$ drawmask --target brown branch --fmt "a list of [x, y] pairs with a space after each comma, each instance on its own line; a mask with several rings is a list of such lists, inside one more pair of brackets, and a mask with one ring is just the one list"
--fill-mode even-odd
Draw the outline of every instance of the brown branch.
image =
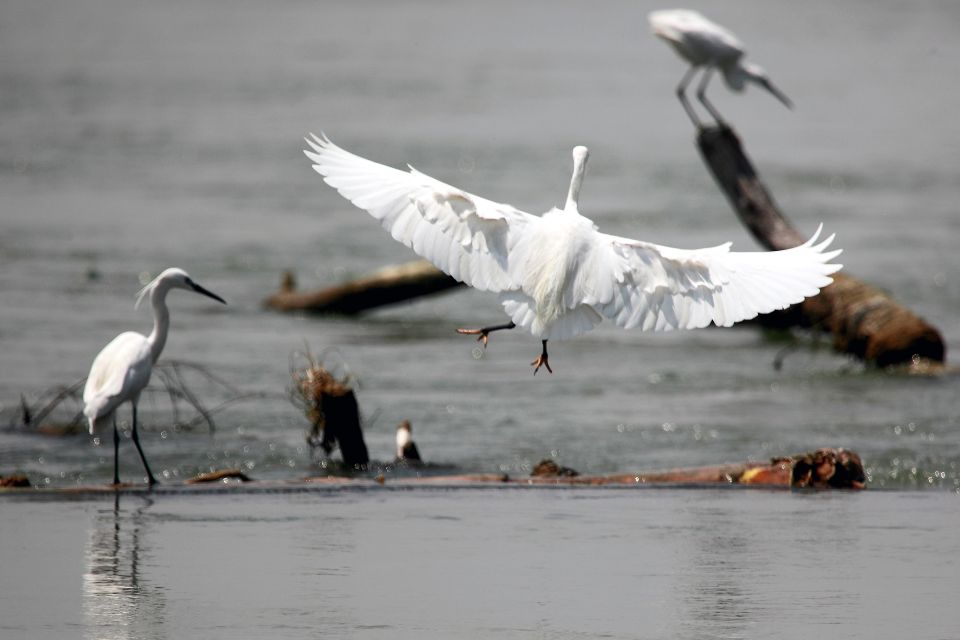
[[[937, 329], [895, 301], [888, 293], [854, 278], [845, 271], [835, 275], [833, 284], [822, 290], [820, 294], [784, 311], [765, 316], [760, 320], [766, 325], [779, 327], [798, 326], [824, 329], [832, 334], [834, 350], [854, 356], [879, 367], [906, 365], [925, 371], [938, 369], [945, 359], [945, 342]], [[787, 249], [803, 243], [805, 239], [780, 210], [744, 152], [736, 134], [729, 127], [708, 127], [698, 132], [697, 145], [706, 164], [741, 221], [761, 244], [771, 250]]]

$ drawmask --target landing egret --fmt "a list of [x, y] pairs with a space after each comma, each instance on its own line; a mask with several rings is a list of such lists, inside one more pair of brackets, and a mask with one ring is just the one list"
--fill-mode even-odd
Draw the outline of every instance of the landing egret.
[[574, 169], [565, 206], [538, 216], [467, 193], [411, 168], [408, 173], [361, 158], [333, 144], [327, 137], [310, 136], [305, 153], [326, 182], [359, 207], [371, 213], [392, 236], [454, 278], [478, 289], [497, 293], [511, 322], [479, 329], [459, 329], [461, 333], [478, 335], [485, 347], [491, 331], [523, 327], [542, 340], [542, 354], [531, 363], [535, 374], [541, 366], [549, 369], [546, 341], [571, 338], [589, 331], [605, 317], [624, 328], [660, 331], [704, 327], [712, 322], [722, 327], [797, 303], [828, 285], [841, 265], [828, 263], [841, 251], [825, 251], [834, 235], [816, 244], [821, 228], [802, 246], [775, 252], [730, 252], [730, 243], [698, 250], [682, 250], [603, 233], [578, 211], [578, 199], [588, 155], [586, 146], [573, 148]]
[[745, 53], [743, 45], [735, 35], [725, 28], [709, 20], [697, 11], [681, 9], [651, 11], [648, 18], [653, 33], [670, 44], [677, 54], [691, 64], [676, 89], [677, 95], [689, 116], [697, 127], [702, 127], [702, 123], [686, 99], [685, 89], [699, 69], [705, 68], [697, 91], [698, 98], [719, 124], [724, 119], [707, 99], [705, 92], [714, 70], [719, 69], [730, 89], [738, 92], [743, 90], [747, 81], [758, 84], [770, 92], [786, 106], [792, 109], [792, 103], [770, 80], [763, 68], [742, 60]]
[[222, 298], [194, 282], [186, 272], [177, 268], [168, 268], [138, 292], [136, 307], [148, 295], [152, 306], [154, 322], [153, 331], [147, 336], [134, 332], [121, 333], [103, 348], [94, 360], [84, 390], [84, 414], [88, 419], [91, 436], [109, 420], [113, 425], [114, 459], [114, 484], [119, 485], [118, 460], [119, 435], [116, 423], [116, 409], [129, 400], [132, 408], [132, 438], [146, 471], [151, 486], [157, 482], [144, 455], [138, 436], [137, 405], [141, 391], [148, 385], [153, 367], [165, 345], [169, 326], [169, 313], [166, 303], [167, 293], [172, 289], [185, 289], [210, 297], [226, 305]]

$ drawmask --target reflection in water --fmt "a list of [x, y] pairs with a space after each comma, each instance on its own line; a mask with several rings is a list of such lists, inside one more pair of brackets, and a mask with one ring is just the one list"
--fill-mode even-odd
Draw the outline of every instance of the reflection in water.
[[722, 526], [693, 526], [690, 530], [692, 548], [689, 556], [690, 566], [685, 568], [679, 584], [681, 601], [685, 603], [687, 614], [681, 624], [681, 637], [700, 638], [711, 635], [715, 637], [743, 637], [746, 625], [750, 624], [750, 594], [747, 585], [750, 576], [751, 552], [749, 543], [735, 517], [722, 509], [711, 507], [694, 511], [694, 522], [714, 521]]
[[88, 638], [115, 639], [159, 637], [158, 630], [163, 628], [165, 604], [162, 590], [144, 583], [141, 578], [141, 534], [146, 510], [153, 504], [153, 500], [136, 498], [143, 503], [131, 512], [121, 511], [118, 492], [111, 510], [100, 510], [94, 516], [85, 555], [87, 570], [83, 577], [83, 602]]

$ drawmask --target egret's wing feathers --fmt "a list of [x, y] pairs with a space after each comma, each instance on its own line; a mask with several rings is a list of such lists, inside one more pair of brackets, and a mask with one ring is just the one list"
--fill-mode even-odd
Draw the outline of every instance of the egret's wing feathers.
[[501, 291], [518, 288], [518, 275], [508, 259], [511, 249], [529, 226], [538, 224], [539, 219], [507, 205], [484, 199], [430, 177], [412, 168], [405, 172], [362, 158], [340, 148], [327, 139], [312, 135], [305, 139], [311, 149], [303, 151], [324, 180], [357, 206], [369, 212], [396, 239], [456, 279], [480, 290]]
[[102, 349], [94, 360], [84, 388], [84, 413], [91, 422], [108, 415], [121, 403], [144, 388], [149, 380], [152, 366], [149, 344], [144, 336], [135, 332], [123, 332]]
[[649, 13], [648, 18], [653, 34], [673, 44], [677, 50], [693, 64], [706, 64], [712, 61], [716, 63], [737, 59], [745, 53], [743, 43], [729, 30], [711, 21], [698, 12], [690, 10], [678, 9], [674, 10], [660, 10]]
[[803, 245], [783, 251], [765, 252], [730, 252], [728, 243], [717, 247], [688, 251], [612, 236], [603, 236], [609, 247], [611, 268], [606, 276], [614, 279], [614, 292], [610, 300], [598, 300], [594, 305], [599, 312], [624, 328], [640, 327], [644, 330], [665, 330], [698, 328], [713, 324], [725, 326], [798, 303], [832, 282], [830, 275], [840, 269], [841, 265], [830, 263], [841, 251], [826, 251], [834, 236], [817, 243], [820, 229]]

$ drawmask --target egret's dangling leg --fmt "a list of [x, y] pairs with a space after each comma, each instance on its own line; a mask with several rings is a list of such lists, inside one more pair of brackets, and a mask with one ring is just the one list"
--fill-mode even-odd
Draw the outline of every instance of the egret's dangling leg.
[[116, 412], [113, 413], [113, 430], [114, 454], [114, 474], [113, 485], [119, 485], [120, 483], [118, 469], [118, 453], [120, 438], [116, 422]]
[[713, 106], [706, 96], [706, 88], [712, 76], [713, 71], [713, 67], [707, 67], [702, 76], [698, 86], [697, 95], [700, 101], [710, 113], [713, 117], [718, 125], [722, 127], [727, 127], [725, 121], [721, 115]]
[[132, 437], [134, 443], [142, 460], [144, 467], [148, 475], [148, 480], [150, 487], [158, 483], [151, 471], [141, 446], [138, 434], [137, 411], [137, 406], [136, 402], [132, 402], [132, 414], [133, 418]]
[[685, 92], [687, 86], [697, 71], [699, 67], [691, 66], [684, 75], [676, 88], [676, 95], [693, 123], [698, 129], [703, 128], [702, 123], [687, 99]]
[[457, 332], [461, 334], [472, 335], [480, 335], [477, 339], [483, 343], [484, 349], [487, 346], [489, 333], [495, 331], [512, 329], [516, 327], [515, 323], [511, 321], [511, 322], [505, 324], [492, 326], [479, 329], [470, 329], [458, 328]]
[[533, 374], [535, 375], [541, 366], [545, 366], [549, 373], [553, 373], [548, 361], [548, 357], [546, 345], [547, 345], [547, 340], [542, 340], [542, 353], [530, 364], [535, 367]]

